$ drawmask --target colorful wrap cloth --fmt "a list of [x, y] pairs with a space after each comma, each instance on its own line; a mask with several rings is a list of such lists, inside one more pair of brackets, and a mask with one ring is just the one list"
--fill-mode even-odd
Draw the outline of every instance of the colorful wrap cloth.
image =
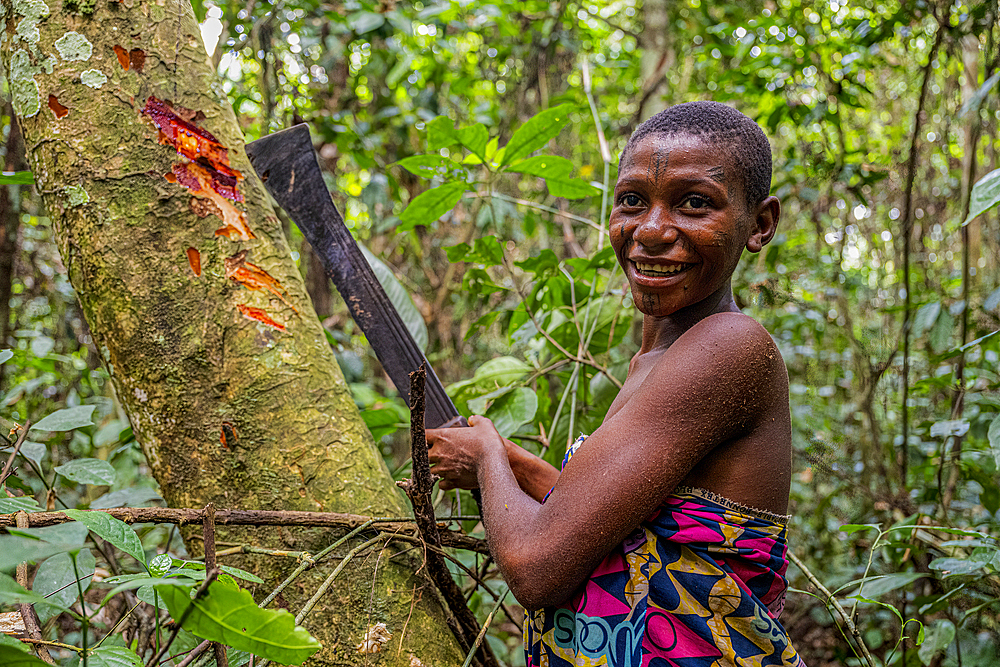
[[[777, 619], [783, 607], [786, 585], [786, 517], [744, 507], [700, 488], [678, 487], [657, 511], [603, 560], [582, 587], [563, 606], [546, 608], [526, 614], [524, 630], [526, 667], [582, 667], [604, 665], [611, 667], [715, 667], [773, 665], [805, 667]], [[563, 467], [584, 440], [582, 435], [567, 452]]]

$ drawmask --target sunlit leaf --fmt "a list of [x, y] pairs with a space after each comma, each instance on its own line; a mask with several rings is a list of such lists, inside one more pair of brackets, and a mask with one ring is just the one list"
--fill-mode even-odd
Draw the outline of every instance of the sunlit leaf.
[[36, 423], [32, 425], [31, 430], [49, 431], [60, 432], [93, 425], [91, 418], [96, 406], [92, 405], [79, 406], [61, 409], [48, 415]]
[[193, 602], [187, 592], [174, 587], [162, 587], [158, 589], [173, 618], [180, 619], [190, 605], [194, 606], [183, 627], [197, 636], [222, 643], [238, 650], [244, 650], [277, 663], [299, 665], [322, 647], [304, 628], [295, 626], [294, 617], [285, 610], [260, 609], [247, 591], [214, 582], [205, 595]]
[[454, 126], [454, 121], [444, 115], [436, 117], [427, 123], [427, 149], [432, 151], [451, 146], [458, 142]]
[[53, 468], [57, 473], [72, 481], [83, 484], [104, 485], [114, 484], [116, 477], [116, 473], [114, 469], [107, 461], [91, 458], [75, 459], [63, 465]]
[[840, 531], [850, 534], [857, 532], [866, 530], [879, 529], [880, 525], [868, 524], [846, 524], [841, 526], [840, 527]]
[[569, 121], [569, 114], [576, 106], [571, 104], [563, 104], [540, 112], [521, 125], [514, 133], [505, 148], [501, 166], [507, 165], [545, 146], [548, 141], [556, 136]]
[[534, 419], [538, 406], [538, 400], [534, 391], [525, 387], [519, 387], [497, 398], [490, 407], [486, 414], [493, 422], [495, 427], [502, 437], [508, 437], [514, 433], [522, 426], [530, 422]]
[[471, 126], [461, 128], [456, 131], [455, 135], [459, 142], [471, 152], [482, 160], [486, 160], [486, 145], [489, 140], [488, 131], [482, 123], [477, 123]]
[[465, 182], [451, 182], [426, 191], [414, 198], [400, 216], [401, 224], [400, 229], [405, 231], [419, 225], [430, 225], [453, 208], [461, 199], [466, 189]]
[[69, 516], [84, 525], [90, 530], [119, 549], [129, 554], [145, 567], [146, 563], [144, 551], [138, 536], [133, 529], [122, 521], [104, 512], [69, 509], [64, 511]]
[[415, 155], [401, 159], [394, 164], [401, 167], [413, 174], [426, 178], [432, 178], [446, 175], [456, 168], [455, 163], [449, 159], [438, 155]]
[[974, 218], [1000, 204], [1000, 169], [995, 169], [977, 182], [973, 187], [971, 194], [969, 215], [961, 225], [968, 225]]
[[565, 158], [556, 156], [540, 155], [530, 157], [508, 167], [506, 171], [522, 173], [544, 178], [550, 193], [554, 196], [568, 198], [581, 198], [599, 194], [600, 190], [584, 180], [572, 177], [574, 169], [572, 162]]
[[382, 26], [385, 22], [385, 18], [382, 14], [373, 12], [363, 12], [355, 12], [349, 16], [347, 22], [351, 29], [359, 36], [372, 31]]

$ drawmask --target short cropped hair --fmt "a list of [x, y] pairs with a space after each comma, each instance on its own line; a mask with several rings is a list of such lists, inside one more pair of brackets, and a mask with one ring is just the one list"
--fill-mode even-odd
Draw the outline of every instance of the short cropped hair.
[[715, 144], [724, 144], [731, 149], [735, 165], [742, 171], [745, 197], [748, 207], [753, 208], [769, 195], [772, 175], [772, 158], [770, 144], [762, 129], [750, 118], [733, 108], [713, 101], [694, 101], [673, 106], [649, 118], [634, 131], [622, 153], [622, 159], [638, 141], [651, 134], [686, 135], [698, 137]]

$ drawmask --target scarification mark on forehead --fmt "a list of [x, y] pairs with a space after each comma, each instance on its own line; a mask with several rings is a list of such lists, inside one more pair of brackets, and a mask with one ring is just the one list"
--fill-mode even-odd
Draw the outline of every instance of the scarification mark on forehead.
[[652, 184], [657, 184], [661, 174], [666, 171], [670, 150], [662, 146], [657, 146], [651, 159], [647, 165], [647, 180]]
[[721, 166], [717, 166], [709, 169], [707, 173], [709, 176], [711, 178], [717, 182], [725, 184], [725, 169]]

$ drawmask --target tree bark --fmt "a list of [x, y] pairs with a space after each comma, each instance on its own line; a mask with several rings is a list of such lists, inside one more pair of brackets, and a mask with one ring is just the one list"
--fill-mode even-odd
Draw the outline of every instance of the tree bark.
[[[172, 506], [341, 512], [369, 515], [401, 515], [409, 512], [362, 422], [322, 331], [269, 200], [246, 158], [240, 128], [208, 60], [189, 0], [56, 3], [50, 0], [3, 0], [6, 35], [2, 49], [15, 112], [23, 130], [27, 157], [55, 230], [63, 260], [116, 389], [163, 494]], [[325, 646], [308, 664], [411, 664], [411, 655], [425, 665], [460, 665], [462, 656], [432, 593], [416, 575], [420, 552], [389, 558], [389, 554], [358, 560], [304, 623]], [[314, 552], [336, 539], [331, 529], [220, 528], [218, 538]], [[356, 651], [370, 625], [384, 621], [395, 637], [381, 654], [363, 656]], [[278, 602], [297, 612], [327, 572], [318, 571]], [[271, 585], [284, 575], [284, 563], [258, 559], [249, 563]]]
[[[0, 348], [6, 347], [10, 344], [8, 340], [15, 328], [10, 321], [10, 301], [18, 247], [17, 238], [20, 225], [20, 186], [12, 185], [0, 186]], [[11, 118], [9, 134], [5, 146], [4, 171], [17, 171], [25, 169], [24, 160], [24, 151], [19, 127], [8, 104], [4, 114]], [[0, 370], [0, 390], [3, 390], [2, 370]]]

